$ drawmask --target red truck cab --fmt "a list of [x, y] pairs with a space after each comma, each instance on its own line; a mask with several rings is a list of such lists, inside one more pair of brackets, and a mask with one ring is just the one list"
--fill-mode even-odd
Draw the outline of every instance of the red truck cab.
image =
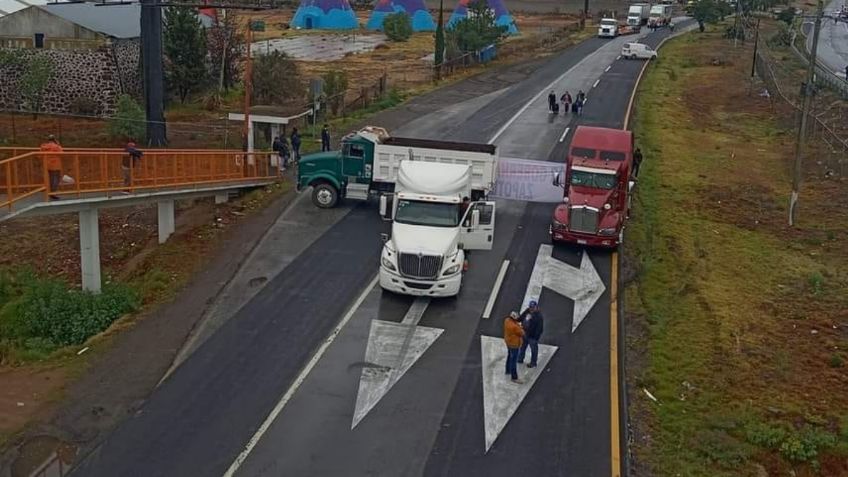
[[633, 161], [633, 136], [630, 131], [597, 127], [579, 126], [576, 130], [570, 145], [564, 177], [557, 177], [555, 182], [564, 188], [563, 202], [554, 211], [549, 231], [553, 242], [566, 242], [595, 247], [616, 248], [622, 241], [625, 220], [629, 214], [631, 189], [634, 183], [630, 180]]

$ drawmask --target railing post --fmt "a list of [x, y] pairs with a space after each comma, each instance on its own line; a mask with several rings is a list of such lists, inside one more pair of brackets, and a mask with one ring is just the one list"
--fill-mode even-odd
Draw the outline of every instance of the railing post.
[[75, 176], [74, 178], [76, 185], [77, 198], [81, 198], [81, 184], [80, 163], [79, 152], [74, 157], [74, 168], [75, 168], [74, 172]]
[[37, 155], [41, 160], [42, 167], [43, 171], [43, 177], [44, 197], [44, 201], [49, 201], [50, 195], [49, 172], [48, 174], [47, 166], [42, 154], [38, 153]]
[[7, 191], [7, 198], [9, 211], [11, 212], [12, 208], [13, 200], [13, 196], [11, 176], [11, 162], [6, 162], [6, 173], [7, 181], [6, 179], [7, 185], [6, 183]]

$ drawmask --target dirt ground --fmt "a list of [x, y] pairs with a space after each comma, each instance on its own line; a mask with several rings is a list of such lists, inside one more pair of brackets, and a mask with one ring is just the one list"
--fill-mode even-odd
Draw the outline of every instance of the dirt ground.
[[795, 139], [789, 107], [760, 95], [764, 84], [750, 81], [751, 44], [734, 48], [714, 29], [706, 34], [694, 33], [668, 43], [641, 85], [634, 130], [645, 155], [626, 260], [635, 277], [626, 292], [630, 421], [633, 427], [634, 475], [747, 475], [848, 476], [848, 301], [848, 258], [843, 245], [848, 236], [848, 177], [825, 175], [814, 148], [806, 155], [798, 226], [787, 226], [787, 210]]

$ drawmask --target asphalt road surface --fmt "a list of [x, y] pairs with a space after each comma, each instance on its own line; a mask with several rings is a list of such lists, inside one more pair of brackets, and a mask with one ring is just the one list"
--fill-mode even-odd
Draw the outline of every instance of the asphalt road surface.
[[[841, 21], [837, 22], [832, 19], [825, 18], [822, 22], [817, 53], [817, 57], [823, 63], [832, 71], [839, 76], [845, 77], [845, 69], [848, 64], [848, 23]], [[826, 6], [826, 11], [835, 15], [844, 3], [843, 0], [834, 0]], [[805, 25], [808, 35], [806, 45], [809, 52], [812, 46], [812, 22], [808, 26]]]
[[[373, 204], [352, 205], [300, 234], [310, 244], [286, 249], [285, 259], [266, 268], [273, 278], [229, 319], [219, 319], [134, 416], [129, 417], [94, 452], [84, 458], [72, 475], [99, 476], [165, 476], [280, 475], [353, 476], [554, 475], [585, 476], [618, 475], [621, 419], [615, 419], [616, 386], [611, 383], [611, 325], [618, 321], [613, 301], [616, 254], [568, 247], [554, 246], [551, 258], [575, 274], [582, 262], [600, 278], [600, 297], [573, 331], [574, 301], [546, 287], [539, 298], [546, 320], [539, 368], [519, 367], [525, 384], [512, 384], [503, 374], [502, 318], [526, 299], [531, 278], [549, 267], [537, 259], [549, 243], [547, 229], [553, 205], [499, 200], [494, 250], [474, 253], [458, 298], [427, 301], [383, 293], [375, 283], [384, 225]], [[621, 128], [631, 91], [643, 62], [617, 59], [624, 37], [612, 40], [591, 39], [553, 58], [532, 76], [515, 86], [449, 107], [405, 125], [401, 134], [496, 143], [502, 156], [563, 162], [571, 131], [580, 123]], [[585, 90], [589, 98], [582, 118], [547, 113], [546, 92], [552, 88], [559, 92]], [[481, 318], [505, 260], [509, 261], [490, 319]], [[302, 199], [292, 210], [299, 228], [310, 214], [325, 214]], [[648, 35], [643, 41], [654, 45], [669, 32], [664, 30]]]

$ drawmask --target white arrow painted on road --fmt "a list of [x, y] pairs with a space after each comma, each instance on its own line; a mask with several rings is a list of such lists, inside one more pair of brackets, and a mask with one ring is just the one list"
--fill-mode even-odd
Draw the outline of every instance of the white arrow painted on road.
[[351, 429], [355, 428], [368, 413], [388, 392], [424, 353], [442, 333], [443, 329], [416, 326], [430, 302], [430, 298], [418, 298], [413, 303], [401, 323], [378, 320], [372, 320], [365, 357], [366, 366], [362, 370]]
[[539, 249], [523, 302], [521, 310], [527, 309], [530, 301], [540, 302], [542, 288], [548, 288], [575, 301], [572, 325], [572, 332], [576, 331], [578, 327], [605, 290], [605, 286], [587, 253], [583, 252], [580, 268], [573, 267], [552, 257], [553, 246], [548, 244], [541, 244]]
[[488, 451], [517, 409], [549, 362], [551, 358], [557, 350], [557, 346], [539, 344], [538, 357], [538, 367], [530, 368], [519, 364], [519, 378], [523, 380], [523, 384], [513, 383], [509, 375], [505, 373], [505, 365], [507, 350], [503, 339], [481, 335], [481, 343], [485, 444], [485, 451]]

